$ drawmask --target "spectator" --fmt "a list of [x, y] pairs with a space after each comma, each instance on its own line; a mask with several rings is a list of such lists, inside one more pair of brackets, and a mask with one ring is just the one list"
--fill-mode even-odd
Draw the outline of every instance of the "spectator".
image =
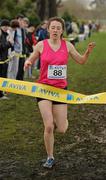
[[[8, 30], [10, 36], [12, 36], [14, 42], [13, 47], [13, 48], [9, 50], [10, 58], [11, 60], [9, 61], [8, 70], [8, 78], [15, 79], [16, 79], [17, 74], [18, 72], [19, 60], [19, 56], [21, 52], [20, 47], [18, 40], [18, 36], [17, 35], [19, 34], [15, 33], [18, 31], [19, 27], [19, 23], [17, 19], [12, 19], [10, 23], [11, 29], [9, 29], [9, 32]], [[12, 54], [12, 58], [11, 56]]]
[[23, 26], [27, 31], [27, 29], [29, 26], [30, 22], [28, 18], [26, 17], [24, 17], [23, 20]]
[[[0, 34], [0, 77], [6, 78], [7, 76], [8, 63], [4, 61], [8, 58], [8, 49], [11, 48], [12, 48], [13, 41], [12, 41], [11, 37], [9, 37], [7, 32], [10, 26], [10, 22], [6, 19], [4, 19], [1, 21]], [[7, 99], [7, 98], [1, 90], [0, 93], [0, 99]]]
[[89, 36], [90, 31], [88, 23], [85, 23], [84, 26], [84, 32], [85, 38], [86, 40]]
[[65, 25], [66, 29], [66, 31], [67, 35], [73, 34], [72, 33], [73, 31], [71, 22], [70, 21], [66, 21]]
[[19, 23], [19, 28], [15, 31], [17, 32], [15, 32], [17, 37], [19, 37], [17, 39], [19, 44], [20, 52], [22, 55], [19, 59], [19, 64], [18, 71], [16, 79], [19, 80], [23, 80], [24, 76], [24, 72], [23, 67], [24, 67], [25, 57], [24, 57], [26, 54], [25, 41], [26, 35], [26, 31], [24, 25], [25, 25], [24, 22], [24, 16], [22, 14], [18, 14], [20, 15], [17, 15], [17, 19]]
[[[26, 47], [27, 57], [32, 53], [35, 46], [37, 42], [35, 35], [35, 29], [34, 25], [30, 24], [28, 28], [27, 27], [27, 32], [25, 41]], [[34, 78], [34, 75], [33, 77], [32, 72], [34, 65], [33, 65], [28, 69], [27, 73], [28, 77], [33, 78]]]
[[[43, 21], [36, 31], [36, 35], [38, 43], [40, 41], [48, 38], [48, 34], [47, 29], [48, 21], [46, 20], [44, 21]], [[40, 69], [40, 59], [38, 59], [37, 64], [37, 69]]]

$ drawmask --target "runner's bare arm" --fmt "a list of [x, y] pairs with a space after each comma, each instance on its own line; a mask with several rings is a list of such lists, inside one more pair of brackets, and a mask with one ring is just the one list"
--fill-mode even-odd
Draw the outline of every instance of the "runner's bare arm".
[[69, 53], [74, 60], [78, 63], [80, 64], [84, 64], [87, 60], [89, 55], [92, 51], [95, 46], [95, 43], [93, 42], [89, 43], [87, 49], [83, 55], [80, 54], [71, 43], [67, 42], [67, 46], [69, 51]]
[[25, 70], [35, 62], [39, 57], [39, 56], [41, 53], [43, 49], [43, 42], [41, 41], [38, 43], [37, 44], [34, 48], [33, 54], [32, 52], [30, 56], [27, 60], [26, 59], [24, 66], [24, 70]]

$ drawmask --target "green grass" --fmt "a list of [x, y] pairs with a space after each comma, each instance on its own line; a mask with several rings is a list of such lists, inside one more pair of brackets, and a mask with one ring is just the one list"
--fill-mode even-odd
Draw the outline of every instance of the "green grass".
[[[12, 94], [9, 94], [10, 100], [1, 100], [0, 103], [0, 174], [3, 179], [15, 179], [14, 176], [18, 179], [30, 179], [30, 175], [34, 170], [37, 164], [39, 168], [39, 160], [46, 156], [44, 147], [43, 136], [43, 125], [41, 116], [35, 99], [31, 97]], [[97, 158], [99, 154], [103, 154], [105, 158], [106, 152], [104, 148], [104, 144], [97, 144], [97, 139], [95, 143], [95, 136], [103, 139], [102, 132], [104, 132], [106, 113], [105, 105], [70, 105], [68, 113], [69, 124], [69, 128], [66, 135], [62, 135], [56, 134], [55, 147], [56, 156], [65, 159], [66, 154], [69, 153], [72, 161], [77, 163], [78, 159], [74, 159], [81, 156], [81, 147], [83, 154], [85, 153], [84, 159], [87, 155], [90, 157], [97, 153]], [[92, 94], [102, 92], [106, 92], [106, 54], [105, 56], [106, 49], [105, 45], [106, 33], [94, 33], [91, 38], [85, 41], [78, 43], [76, 47], [80, 53], [84, 52], [87, 46], [88, 42], [92, 41], [96, 41], [96, 46], [89, 58], [88, 62], [84, 65], [80, 65], [76, 64], [73, 60], [69, 60], [68, 75], [69, 89], [80, 93], [87, 94]], [[33, 73], [36, 74], [36, 72]]]
[[106, 91], [106, 58], [105, 51], [106, 51], [105, 47], [105, 43], [104, 38], [106, 37], [106, 33], [99, 33], [95, 34], [90, 38], [89, 39], [78, 44], [76, 47], [77, 48], [79, 52], [84, 53], [85, 49], [87, 46], [89, 42], [93, 41], [96, 43], [96, 47], [95, 47], [86, 64], [82, 65], [79, 65], [73, 62], [70, 62], [69, 65], [69, 82], [70, 88], [74, 90], [75, 91], [84, 93], [89, 94], [97, 93]]

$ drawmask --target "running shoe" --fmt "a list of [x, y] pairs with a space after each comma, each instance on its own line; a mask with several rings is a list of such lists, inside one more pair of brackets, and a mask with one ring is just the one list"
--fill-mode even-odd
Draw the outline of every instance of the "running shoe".
[[55, 164], [55, 162], [54, 158], [48, 158], [44, 164], [43, 165], [44, 169], [45, 168], [51, 169]]

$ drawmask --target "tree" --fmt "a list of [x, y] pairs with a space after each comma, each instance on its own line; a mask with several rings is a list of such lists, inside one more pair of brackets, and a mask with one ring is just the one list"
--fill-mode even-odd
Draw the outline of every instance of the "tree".
[[45, 0], [36, 0], [37, 5], [36, 3], [37, 11], [37, 13], [41, 20], [44, 20], [46, 15], [46, 5], [47, 1]]
[[52, 17], [57, 15], [58, 14], [57, 9], [60, 5], [61, 4], [61, 0], [36, 0], [37, 6], [37, 11], [38, 15], [42, 21], [43, 20], [46, 18]]
[[28, 17], [31, 17], [32, 19], [32, 15], [34, 18], [35, 16], [42, 21], [43, 20], [46, 18], [53, 17], [51, 16], [56, 16], [58, 12], [57, 13], [58, 9], [58, 8], [61, 4], [62, 0], [13, 0], [15, 1], [11, 0], [4, 0], [6, 1], [1, 1], [0, 4], [1, 5], [0, 16], [2, 18], [7, 18], [11, 19], [15, 17], [18, 13], [21, 13]]
[[57, 15], [57, 7], [56, 0], [52, 1], [54, 0], [48, 0], [48, 13], [49, 11], [48, 17], [52, 17]]

